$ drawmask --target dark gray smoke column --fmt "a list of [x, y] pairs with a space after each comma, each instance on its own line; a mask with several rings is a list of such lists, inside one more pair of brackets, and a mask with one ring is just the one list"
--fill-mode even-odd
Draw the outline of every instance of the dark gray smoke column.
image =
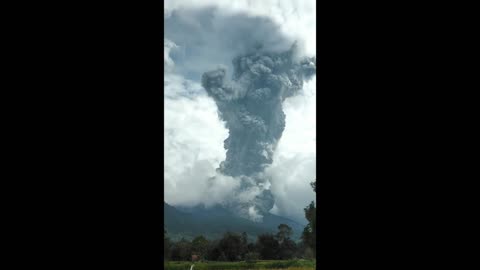
[[261, 216], [270, 210], [273, 206], [274, 202], [272, 194], [264, 184], [268, 181], [263, 175], [264, 168], [272, 163], [273, 153], [285, 127], [285, 115], [282, 108], [282, 103], [286, 98], [294, 95], [302, 89], [304, 80], [312, 77], [316, 71], [316, 58], [306, 58], [298, 61], [294, 61], [295, 45], [289, 50], [282, 53], [271, 53], [259, 50], [249, 54], [237, 57], [233, 61], [234, 73], [232, 82], [225, 81], [226, 72], [224, 68], [204, 73], [202, 77], [202, 85], [217, 104], [220, 117], [224, 120], [229, 131], [229, 137], [225, 140], [226, 158], [220, 165], [219, 171], [225, 175], [236, 177], [241, 180], [241, 190], [247, 190], [255, 187], [257, 192], [253, 200], [241, 202], [235, 206], [240, 215], [251, 216], [253, 211]]

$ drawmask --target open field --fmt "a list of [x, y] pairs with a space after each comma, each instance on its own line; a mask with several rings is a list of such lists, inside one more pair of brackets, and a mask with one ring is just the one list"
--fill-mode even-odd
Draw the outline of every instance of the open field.
[[[194, 270], [202, 270], [213, 269], [217, 270], [240, 269], [276, 269], [303, 270], [314, 270], [316, 266], [316, 262], [313, 260], [260, 260], [254, 263], [240, 262], [216, 262], [212, 261], [208, 262], [198, 262], [194, 263]], [[186, 262], [170, 261], [164, 263], [165, 270], [189, 270], [193, 262]]]

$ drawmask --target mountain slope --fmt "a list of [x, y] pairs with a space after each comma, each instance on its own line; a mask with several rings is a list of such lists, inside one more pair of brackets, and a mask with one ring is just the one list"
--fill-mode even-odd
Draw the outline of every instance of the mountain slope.
[[219, 206], [208, 208], [201, 206], [191, 208], [179, 207], [174, 207], [164, 202], [164, 217], [165, 227], [169, 235], [173, 240], [177, 240], [184, 236], [187, 239], [192, 239], [198, 235], [202, 235], [210, 239], [218, 239], [227, 231], [239, 233], [246, 232], [251, 240], [255, 240], [257, 235], [264, 233], [276, 233], [278, 230], [278, 225], [283, 223], [288, 225], [294, 230], [293, 239], [298, 240], [305, 226], [286, 218], [271, 214], [265, 215], [263, 222], [258, 223], [242, 218], [236, 216], [225, 209]]

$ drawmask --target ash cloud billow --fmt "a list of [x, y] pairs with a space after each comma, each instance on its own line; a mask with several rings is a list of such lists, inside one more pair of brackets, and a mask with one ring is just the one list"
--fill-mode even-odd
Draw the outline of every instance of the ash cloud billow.
[[226, 81], [227, 69], [221, 68], [204, 73], [202, 77], [202, 84], [209, 96], [213, 98], [217, 106], [220, 118], [225, 121], [225, 125], [229, 132], [229, 136], [224, 142], [226, 157], [218, 169], [219, 173], [236, 178], [240, 183], [239, 189], [227, 205], [240, 215], [258, 221], [274, 206], [274, 198], [269, 188], [270, 182], [264, 173], [265, 168], [273, 162], [273, 154], [285, 128], [285, 115], [282, 108], [282, 104], [285, 99], [298, 93], [302, 90], [303, 82], [314, 76], [316, 71], [316, 57], [299, 59], [296, 56], [297, 48], [295, 44], [286, 52], [272, 52], [259, 46], [252, 52], [238, 56], [233, 59], [233, 69], [232, 80]]

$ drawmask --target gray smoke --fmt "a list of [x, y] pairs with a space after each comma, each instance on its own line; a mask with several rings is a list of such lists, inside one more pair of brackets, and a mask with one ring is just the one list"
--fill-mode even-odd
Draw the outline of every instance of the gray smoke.
[[234, 72], [231, 81], [226, 81], [226, 69], [222, 68], [204, 73], [202, 77], [202, 85], [210, 96], [215, 100], [220, 118], [225, 121], [229, 134], [224, 143], [226, 151], [226, 158], [220, 165], [218, 171], [223, 174], [237, 178], [241, 182], [238, 200], [230, 204], [239, 215], [258, 220], [274, 206], [274, 199], [269, 189], [269, 180], [263, 174], [264, 169], [272, 163], [274, 151], [281, 137], [285, 127], [285, 115], [282, 108], [282, 103], [286, 98], [294, 95], [302, 90], [304, 80], [311, 78], [316, 73], [316, 58], [296, 59], [296, 48], [295, 43], [290, 50], [283, 52], [269, 52], [258, 46], [253, 52], [235, 57], [233, 61]]

